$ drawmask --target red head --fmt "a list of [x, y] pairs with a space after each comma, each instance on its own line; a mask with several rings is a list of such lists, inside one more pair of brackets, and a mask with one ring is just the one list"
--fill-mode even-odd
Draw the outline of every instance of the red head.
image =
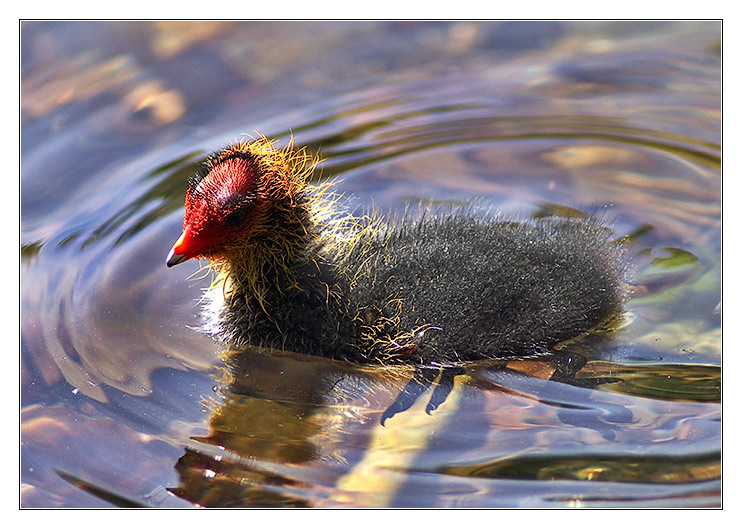
[[304, 168], [309, 159], [303, 151], [294, 152], [288, 147], [282, 150], [276, 150], [268, 139], [262, 138], [250, 143], [239, 143], [215, 154], [207, 160], [204, 172], [191, 179], [186, 195], [183, 232], [168, 254], [167, 265], [171, 267], [189, 259], [203, 256], [213, 260], [229, 254], [232, 249], [245, 246], [251, 237], [264, 230], [263, 224], [270, 207], [288, 199], [292, 203], [298, 190], [303, 187], [306, 176]]
[[245, 225], [257, 206], [257, 186], [258, 172], [252, 160], [247, 157], [233, 156], [210, 166], [207, 173], [192, 180], [186, 193], [184, 226], [181, 236], [170, 251], [167, 261], [169, 267], [194, 257], [216, 253], [248, 231]]

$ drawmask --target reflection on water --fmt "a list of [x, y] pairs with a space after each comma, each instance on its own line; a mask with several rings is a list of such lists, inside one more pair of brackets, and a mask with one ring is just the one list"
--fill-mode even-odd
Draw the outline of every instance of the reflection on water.
[[[704, 23], [36, 23], [22, 27], [22, 494], [24, 506], [387, 506], [412, 507], [717, 506], [720, 502], [720, 188], [718, 23]], [[316, 179], [340, 177], [338, 188], [359, 211], [373, 205], [383, 212], [474, 203], [514, 218], [595, 214], [609, 220], [633, 256], [632, 298], [616, 330], [565, 345], [549, 357], [470, 364], [445, 372], [359, 366], [284, 352], [224, 352], [198, 332], [198, 301], [210, 278], [193, 263], [167, 271], [163, 260], [180, 227], [186, 182], [209, 152], [256, 128], [284, 145], [291, 137], [325, 159]]]
[[[698, 504], [713, 500], [720, 475], [719, 445], [706, 437], [717, 430], [720, 370], [711, 366], [633, 367], [602, 361], [588, 362], [583, 370], [560, 357], [549, 360], [473, 364], [454, 373], [451, 390], [434, 411], [426, 403], [440, 386], [435, 384], [403, 412], [384, 418], [415, 373], [397, 368], [360, 368], [324, 359], [310, 360], [298, 355], [254, 351], [229, 356], [224, 395], [212, 409], [208, 433], [178, 459], [179, 485], [171, 489], [174, 495], [203, 506], [423, 506], [512, 505], [512, 495], [528, 481], [564, 480], [561, 492], [522, 499], [532, 506], [564, 505], [574, 501], [577, 494], [582, 502], [639, 501], [646, 505], [659, 505], [677, 495], [698, 495]], [[585, 480], [614, 483], [584, 498]], [[427, 476], [424, 496], [409, 486], [409, 476]], [[469, 504], [472, 485], [491, 494]], [[448, 487], [469, 477], [469, 486]], [[690, 456], [681, 446], [694, 447]], [[386, 419], [383, 429], [373, 426]], [[647, 398], [662, 399], [648, 405]]]

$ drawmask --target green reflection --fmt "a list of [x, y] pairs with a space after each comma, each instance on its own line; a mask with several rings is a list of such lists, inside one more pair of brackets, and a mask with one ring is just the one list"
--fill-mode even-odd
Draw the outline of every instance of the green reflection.
[[[639, 147], [657, 149], [694, 163], [716, 169], [720, 166], [719, 145], [642, 128], [626, 126], [620, 119], [610, 119], [603, 116], [577, 115], [542, 116], [538, 115], [505, 116], [497, 115], [482, 117], [484, 107], [480, 104], [454, 104], [393, 112], [396, 105], [409, 104], [409, 99], [401, 98], [357, 107], [274, 134], [274, 138], [286, 138], [297, 132], [311, 132], [330, 123], [364, 112], [390, 108], [389, 115], [351, 125], [343, 130], [315, 138], [304, 144], [310, 153], [319, 154], [325, 160], [315, 179], [328, 178], [365, 166], [422, 151], [469, 143], [555, 139], [591, 140], [633, 144]], [[124, 242], [157, 220], [182, 207], [188, 179], [197, 171], [206, 155], [201, 151], [193, 151], [163, 164], [141, 177], [142, 181], [154, 180], [155, 184], [135, 200], [110, 217], [87, 238], [83, 247], [109, 235], [131, 219], [136, 217], [136, 222], [122, 233], [113, 244]], [[427, 115], [439, 115], [434, 123], [404, 126], [407, 121], [415, 122]], [[341, 147], [362, 138], [364, 146], [349, 148]], [[471, 111], [477, 111], [477, 117], [460, 117]]]
[[654, 225], [648, 224], [644, 224], [632, 232], [620, 238], [613, 242], [613, 244], [618, 245], [630, 244], [635, 244], [645, 235], [655, 229]]
[[721, 367], [711, 365], [675, 364], [645, 364], [639, 365], [621, 364], [599, 361], [592, 361], [584, 368], [577, 378], [587, 377], [597, 380], [605, 379], [611, 381], [598, 386], [603, 390], [646, 397], [668, 399], [675, 401], [721, 402]]
[[692, 483], [719, 479], [721, 475], [721, 455], [719, 451], [693, 455], [671, 456], [654, 456], [650, 455], [636, 456], [598, 455], [593, 456], [569, 455], [537, 455], [514, 457], [470, 465], [456, 465], [440, 467], [437, 472], [443, 474], [459, 476], [498, 479], [558, 480], [601, 481], [641, 483]]
[[34, 259], [44, 245], [44, 241], [38, 241], [30, 243], [21, 245], [21, 260], [24, 262], [29, 262]]
[[[720, 145], [642, 128], [625, 126], [620, 119], [609, 119], [603, 116], [575, 115], [553, 116], [527, 115], [523, 116], [495, 116], [438, 121], [433, 124], [400, 128], [390, 132], [377, 135], [376, 139], [385, 139], [389, 141], [370, 143], [368, 147], [333, 151], [331, 147], [349, 139], [346, 132], [314, 140], [311, 145], [323, 146], [323, 156], [329, 159], [334, 157], [365, 154], [366, 156], [341, 165], [330, 165], [334, 172], [338, 173], [386, 159], [424, 150], [467, 143], [553, 139], [569, 139], [592, 140], [633, 144], [638, 146], [660, 150], [712, 169], [720, 169]], [[398, 124], [408, 117], [417, 116], [422, 112], [404, 113], [361, 125], [363, 133], [392, 122]], [[434, 111], [441, 112], [462, 109], [455, 107], [440, 107]]]
[[142, 214], [134, 225], [126, 229], [113, 244], [116, 245], [127, 240], [157, 220], [182, 207], [188, 180], [199, 168], [204, 158], [200, 158], [195, 161], [187, 162], [204, 153], [201, 151], [194, 151], [172, 161], [166, 163], [143, 176], [141, 180], [150, 180], [161, 177], [156, 183], [138, 198], [113, 215], [92, 233], [83, 243], [82, 248], [108, 236], [129, 220], [146, 209], [146, 213]]
[[[429, 115], [478, 109], [484, 106], [479, 104], [461, 104], [440, 106], [398, 113], [385, 118], [369, 121], [349, 127], [338, 133], [322, 137], [316, 140], [304, 144], [310, 152], [317, 152], [321, 149], [326, 149], [358, 139], [371, 132], [407, 119]], [[292, 133], [308, 131], [352, 115], [368, 111], [408, 102], [411, 98], [401, 98], [393, 100], [362, 106], [302, 125], [277, 135], [276, 138], [289, 137]], [[350, 150], [343, 151], [344, 153], [355, 152], [361, 152], [366, 149], [360, 149], [356, 151]], [[329, 154], [323, 152], [329, 159], [338, 154]], [[378, 137], [384, 137], [383, 133]]]
[[72, 485], [114, 506], [124, 508], [145, 508], [149, 506], [145, 504], [124, 496], [117, 492], [97, 485], [60, 469], [54, 471], [63, 479]]
[[658, 257], [653, 260], [649, 268], [643, 272], [649, 274], [655, 269], [673, 269], [698, 263], [698, 258], [690, 252], [686, 250], [678, 248], [667, 247], [662, 249], [664, 251], [670, 254], [670, 255], [663, 257]]
[[[667, 311], [682, 312], [684, 308], [690, 307], [707, 298], [713, 298], [715, 304], [720, 298], [720, 257], [708, 248], [699, 246], [693, 249], [701, 254], [699, 255], [683, 248], [669, 247], [654, 249], [646, 248], [637, 252], [638, 259], [645, 262], [650, 261], [636, 272], [634, 281], [643, 287], [643, 291], [632, 297], [629, 305], [638, 306], [652, 306], [658, 310], [664, 307]], [[711, 310], [705, 314], [712, 318]], [[718, 325], [710, 319], [709, 324]], [[693, 317], [698, 319], [698, 313]]]
[[556, 217], [563, 218], [585, 218], [587, 217], [586, 213], [575, 208], [563, 205], [552, 203], [543, 203], [539, 205], [539, 209], [531, 215], [534, 219]]

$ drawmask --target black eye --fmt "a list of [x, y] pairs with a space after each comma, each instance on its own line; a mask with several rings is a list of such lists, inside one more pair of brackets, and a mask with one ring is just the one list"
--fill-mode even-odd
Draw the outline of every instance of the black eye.
[[240, 225], [244, 222], [247, 217], [247, 211], [244, 209], [238, 209], [228, 214], [225, 220], [225, 224], [230, 227], [236, 227]]

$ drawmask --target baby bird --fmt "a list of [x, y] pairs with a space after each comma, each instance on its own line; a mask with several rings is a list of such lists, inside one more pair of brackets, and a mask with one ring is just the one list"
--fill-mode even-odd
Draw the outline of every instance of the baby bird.
[[523, 223], [501, 221], [464, 211], [413, 220], [384, 220], [375, 216], [357, 217], [344, 212], [330, 184], [308, 185], [316, 162], [304, 150], [278, 149], [263, 136], [254, 141], [236, 143], [210, 156], [201, 172], [190, 181], [186, 195], [183, 231], [166, 258], [168, 268], [192, 258], [207, 258], [217, 273], [204, 313], [203, 331], [236, 348], [254, 346], [281, 349], [350, 361], [445, 366], [478, 359], [543, 354], [562, 342], [577, 338], [619, 314], [624, 297], [623, 277], [626, 272], [620, 247], [608, 244], [609, 229], [588, 219], [550, 219]]

